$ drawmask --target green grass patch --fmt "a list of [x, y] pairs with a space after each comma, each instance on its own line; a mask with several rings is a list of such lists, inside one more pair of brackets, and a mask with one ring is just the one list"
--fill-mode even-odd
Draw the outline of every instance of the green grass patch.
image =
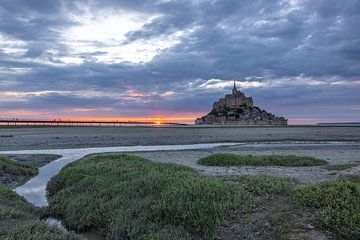
[[7, 174], [17, 176], [23, 176], [27, 177], [36, 175], [38, 172], [39, 171], [35, 168], [28, 165], [24, 164], [14, 161], [8, 159], [4, 157], [0, 157], [0, 176]]
[[322, 167], [328, 170], [339, 170], [337, 171], [349, 169], [355, 167], [359, 165], [359, 163], [344, 163], [346, 164], [341, 164], [329, 165]]
[[12, 189], [0, 185], [0, 233], [1, 239], [8, 240], [18, 239], [37, 240], [45, 240], [49, 239], [64, 240], [80, 240], [80, 237], [73, 233], [65, 233], [53, 227], [48, 226], [45, 222], [39, 220], [39, 210], [28, 203], [21, 197], [16, 194]]
[[109, 239], [192, 239], [196, 238], [211, 239], [215, 237], [219, 226], [223, 220], [237, 210], [245, 211], [251, 208], [258, 198], [275, 194], [289, 193], [295, 184], [292, 180], [265, 176], [230, 178], [203, 177], [190, 168], [173, 164], [156, 163], [137, 157], [125, 155], [115, 155], [111, 156], [103, 156], [72, 163], [62, 169], [60, 173], [51, 180], [47, 186], [50, 210], [52, 214], [63, 219], [68, 228], [80, 231], [99, 229]]
[[311, 157], [306, 157], [290, 155], [286, 156], [273, 155], [265, 156], [259, 156], [249, 155], [245, 156], [233, 154], [220, 153], [222, 154], [215, 154], [202, 158], [198, 160], [198, 164], [202, 165], [215, 166], [286, 166], [290, 167], [305, 166], [320, 166], [328, 164], [327, 161]]
[[0, 185], [0, 221], [10, 219], [30, 219], [32, 218], [34, 213], [35, 213], [35, 208], [31, 205], [27, 203], [24, 199], [19, 196], [11, 189], [7, 187], [3, 186]]
[[269, 196], [279, 194], [289, 194], [295, 186], [296, 184], [294, 180], [289, 178], [284, 178], [262, 175], [258, 175], [260, 176], [250, 176], [244, 177], [244, 179], [243, 183], [246, 190], [256, 195], [257, 196]]
[[286, 177], [278, 177], [266, 175], [244, 176], [238, 176], [234, 175], [232, 176], [222, 176], [218, 177], [218, 178], [235, 183], [254, 196], [266, 197], [275, 195], [279, 194], [284, 195], [290, 195], [295, 187], [297, 183], [295, 179]]
[[304, 206], [313, 208], [319, 210], [316, 218], [322, 227], [335, 234], [341, 239], [359, 239], [360, 233], [360, 183], [352, 182], [344, 180], [336, 180], [320, 183], [307, 185], [299, 188], [294, 192], [294, 198], [296, 201]]
[[198, 236], [208, 239], [213, 238], [219, 224], [232, 209], [251, 200], [251, 194], [233, 183], [223, 181], [219, 179], [202, 177], [190, 168], [172, 164], [155, 163], [138, 157], [123, 155], [116, 155], [112, 156], [97, 157], [83, 161], [75, 162], [67, 166], [48, 183], [49, 206], [53, 215], [63, 218], [66, 225], [71, 229], [82, 231], [90, 229], [102, 229], [110, 239], [189, 239]]

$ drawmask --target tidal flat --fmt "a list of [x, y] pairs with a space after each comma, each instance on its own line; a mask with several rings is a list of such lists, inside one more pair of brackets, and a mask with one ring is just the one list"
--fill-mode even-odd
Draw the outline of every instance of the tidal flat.
[[[50, 216], [61, 220], [70, 231], [96, 232], [97, 239], [289, 239], [357, 239], [360, 235], [359, 210], [360, 142], [360, 127], [286, 127], [132, 127], [74, 127], [0, 128], [1, 135], [12, 137], [0, 138], [0, 155], [19, 163], [30, 165], [36, 173], [53, 163], [61, 165], [47, 187], [49, 207], [38, 208], [29, 204], [25, 220], [38, 221], [35, 227], [25, 225], [24, 229], [47, 229], [41, 218]], [[214, 156], [229, 156], [240, 156], [260, 160], [261, 164], [253, 164], [247, 160], [245, 165], [231, 164], [198, 165], [198, 159]], [[23, 211], [24, 199], [20, 197], [19, 206], [9, 206], [7, 198], [3, 199], [3, 219], [14, 213], [20, 223], [23, 215], [15, 213]], [[302, 163], [278, 164], [286, 156], [298, 156]], [[340, 201], [318, 203], [319, 194], [325, 199], [341, 195]], [[9, 196], [8, 190], [22, 184], [16, 177], [3, 191]], [[7, 236], [21, 236], [19, 232], [8, 229]], [[262, 164], [265, 156], [271, 156], [272, 164]], [[111, 147], [131, 146], [123, 156], [120, 148]], [[304, 164], [303, 159], [317, 160], [317, 164]], [[50, 234], [62, 234], [57, 229], [49, 228]], [[346, 221], [350, 227], [337, 228], [336, 222], [345, 225]], [[157, 145], [173, 147], [166, 150], [156, 149]], [[86, 237], [70, 232], [75, 239]], [[109, 214], [110, 208], [123, 214]], [[176, 144], [188, 144], [184, 147], [176, 149]], [[192, 145], [214, 143], [196, 148]], [[69, 165], [61, 162], [71, 160]], [[206, 208], [210, 203], [215, 207]], [[95, 201], [83, 201], [90, 198]], [[212, 202], [207, 202], [211, 195]], [[323, 192], [319, 191], [324, 188], [328, 188]], [[32, 175], [23, 177], [29, 179]], [[228, 189], [225, 194], [222, 189]]]
[[57, 149], [99, 147], [125, 146], [142, 145], [191, 144], [225, 142], [255, 143], [274, 142], [324, 142], [328, 141], [337, 142], [360, 142], [360, 127], [339, 127], [317, 126], [291, 126], [281, 127], [271, 126], [255, 127], [237, 126], [211, 127], [183, 126], [169, 127], [165, 126], [153, 127], [40, 127], [12, 127], [0, 126], [0, 151], [14, 150], [43, 149]]

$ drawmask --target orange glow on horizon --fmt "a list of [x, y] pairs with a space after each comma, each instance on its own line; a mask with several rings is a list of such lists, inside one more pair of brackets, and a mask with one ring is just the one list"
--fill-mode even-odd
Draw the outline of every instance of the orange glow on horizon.
[[[24, 109], [25, 110], [13, 110], [2, 112], [1, 118], [8, 118], [31, 119], [43, 119], [50, 120], [59, 119], [63, 120], [96, 121], [154, 121], [152, 122], [158, 121], [162, 122], [177, 121], [193, 121], [203, 113], [195, 113], [179, 115], [168, 115], [165, 113], [159, 113], [154, 116], [144, 117], [133, 117], [129, 116], [129, 117], [125, 116], [121, 117], [113, 116], [89, 116], [89, 114], [86, 116], [75, 116], [78, 114], [67, 114], [65, 113], [57, 115], [53, 113], [49, 112], [36, 112]], [[87, 112], [80, 109], [76, 109], [78, 113]]]
[[[107, 117], [91, 116], [70, 116], [64, 112], [62, 116], [60, 113], [57, 117], [54, 113], [38, 111], [36, 112], [24, 109], [19, 110], [11, 110], [2, 112], [0, 119], [8, 119], [31, 120], [60, 120], [67, 121], [65, 120], [79, 121], [108, 121], [131, 122], [150, 122], [159, 125], [167, 123], [177, 123], [194, 124], [194, 120], [200, 116], [204, 116], [204, 113], [185, 113], [182, 115], [168, 115], [165, 113], [157, 113], [157, 116], [145, 117], [119, 117], [111, 116]], [[337, 118], [333, 119], [329, 118], [289, 118], [289, 125], [312, 125], [316, 124], [320, 122], [350, 122], [354, 120], [343, 118]], [[83, 111], [78, 111], [79, 115]]]
[[158, 125], [163, 124], [167, 122], [188, 122], [186, 123], [192, 122], [198, 117], [196, 116], [182, 117], [172, 116], [168, 116], [166, 117], [79, 117], [65, 118], [62, 120], [69, 119], [67, 120], [92, 121], [124, 121], [124, 122], [128, 121], [149, 122], [153, 122], [157, 124]]

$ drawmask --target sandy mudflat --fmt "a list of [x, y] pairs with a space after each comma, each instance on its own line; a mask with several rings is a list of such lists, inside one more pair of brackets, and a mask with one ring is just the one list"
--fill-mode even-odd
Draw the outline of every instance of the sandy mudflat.
[[95, 147], [138, 145], [190, 144], [197, 143], [232, 142], [257, 142], [310, 141], [320, 142], [323, 141], [347, 141], [360, 142], [360, 127], [256, 127], [191, 127], [187, 126], [185, 127], [63, 127], [11, 128], [0, 128], [0, 151], [15, 150], [45, 149]]
[[[231, 153], [243, 155], [287, 155], [310, 156], [327, 160], [331, 164], [355, 163], [360, 164], [360, 144], [353, 143], [349, 144], [333, 144], [324, 146], [317, 144], [310, 146], [295, 145], [276, 147], [272, 146], [266, 147], [256, 147], [257, 144], [249, 144], [230, 146], [217, 147], [212, 149], [198, 150], [166, 151], [138, 152], [128, 154], [139, 156], [153, 161], [167, 163], [174, 163], [188, 166], [193, 168], [202, 174], [207, 175], [223, 176], [228, 175], [269, 175], [295, 178], [301, 183], [306, 183], [322, 181], [334, 179], [342, 175], [356, 175], [360, 174], [360, 165], [356, 167], [340, 171], [336, 170], [330, 171], [323, 167], [290, 167], [268, 166], [237, 166], [229, 167], [207, 166], [198, 165], [197, 160], [208, 155], [216, 153]], [[95, 154], [96, 155], [109, 155], [109, 153]], [[93, 157], [89, 155], [87, 158]]]
[[[58, 127], [52, 128], [42, 127], [40, 128], [0, 128], [0, 151], [26, 150], [37, 149], [57, 149], [143, 145], [190, 144], [199, 143], [235, 142], [242, 143], [238, 145], [199, 150], [165, 151], [160, 151], [129, 153], [155, 161], [176, 163], [186, 165], [194, 168], [203, 174], [210, 175], [250, 175], [265, 174], [279, 176], [293, 177], [304, 183], [327, 180], [346, 174], [360, 174], [360, 166], [340, 171], [330, 171], [322, 167], [255, 167], [251, 166], [235, 167], [219, 167], [201, 166], [195, 163], [200, 158], [213, 153], [233, 153], [245, 155], [251, 154], [256, 155], [268, 155], [272, 154], [310, 156], [327, 160], [331, 164], [360, 163], [360, 127], [211, 127], [207, 128], [201, 127], [116, 127]], [[270, 145], [266, 143], [275, 143]]]

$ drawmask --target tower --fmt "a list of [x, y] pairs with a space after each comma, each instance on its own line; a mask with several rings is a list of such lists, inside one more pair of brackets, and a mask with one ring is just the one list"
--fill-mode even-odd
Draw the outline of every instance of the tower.
[[234, 94], [237, 92], [236, 83], [234, 79], [234, 85], [232, 91], [233, 95]]

